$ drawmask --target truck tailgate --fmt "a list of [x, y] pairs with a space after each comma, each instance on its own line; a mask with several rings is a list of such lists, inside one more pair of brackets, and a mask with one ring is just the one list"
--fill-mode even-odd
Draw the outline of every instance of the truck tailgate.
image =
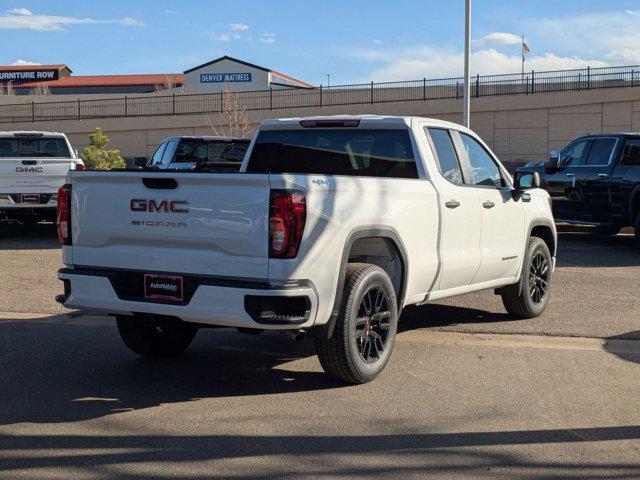
[[72, 261], [75, 266], [111, 268], [261, 280], [268, 279], [268, 235], [269, 179], [267, 175], [248, 174], [107, 172], [73, 172], [71, 213], [73, 246]]
[[74, 163], [72, 159], [68, 158], [42, 159], [43, 158], [2, 158], [0, 161], [0, 193], [54, 193], [64, 182], [66, 174]]

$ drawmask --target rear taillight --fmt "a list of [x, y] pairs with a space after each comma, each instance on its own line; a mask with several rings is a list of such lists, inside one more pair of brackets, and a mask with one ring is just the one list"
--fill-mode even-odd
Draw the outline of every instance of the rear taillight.
[[79, 163], [75, 165], [75, 170], [81, 171], [85, 170], [85, 168], [84, 164], [80, 163]]
[[59, 240], [63, 245], [72, 245], [71, 230], [71, 184], [66, 184], [59, 188], [57, 196], [57, 232]]
[[303, 235], [306, 217], [306, 200], [303, 193], [289, 190], [272, 190], [270, 200], [269, 252], [270, 258], [295, 258], [297, 254], [301, 241]]

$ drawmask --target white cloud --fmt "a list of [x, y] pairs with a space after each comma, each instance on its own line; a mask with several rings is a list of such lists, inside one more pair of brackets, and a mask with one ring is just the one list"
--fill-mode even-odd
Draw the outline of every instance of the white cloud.
[[177, 15], [178, 13], [178, 11], [174, 10], [164, 10], [164, 13], [168, 15]]
[[212, 37], [216, 40], [222, 42], [227, 42], [231, 41], [231, 35], [230, 35], [226, 33], [222, 33], [224, 34], [215, 35]]
[[0, 14], [0, 29], [28, 29], [38, 31], [56, 31], [63, 30], [64, 26], [84, 24], [84, 25], [107, 24], [115, 24], [125, 26], [144, 26], [145, 24], [140, 20], [128, 17], [117, 19], [97, 20], [99, 19], [33, 14], [30, 10], [23, 8], [16, 8], [10, 10], [3, 14]]
[[242, 35], [238, 34], [233, 34], [233, 39], [241, 39], [242, 37]]
[[266, 33], [268, 34], [263, 34], [260, 39], [261, 42], [269, 44], [272, 44], [276, 42], [276, 34], [270, 33]]
[[373, 39], [372, 42], [377, 45], [383, 44], [382, 43], [382, 41], [378, 39]]
[[[428, 46], [422, 46], [409, 49], [399, 50], [368, 50], [353, 52], [361, 59], [379, 62], [385, 64], [373, 70], [365, 80], [385, 81], [419, 79], [424, 77], [432, 79], [462, 76], [464, 59], [463, 52], [451, 49]], [[472, 72], [483, 75], [494, 74], [517, 73], [521, 68], [521, 55], [508, 55], [493, 49], [484, 49], [472, 53]], [[581, 68], [588, 66], [596, 67], [607, 66], [606, 62], [576, 57], [565, 57], [556, 55], [552, 53], [545, 54], [529, 57], [524, 65], [527, 71], [534, 70], [538, 71]]]
[[636, 10], [626, 10], [626, 13], [630, 15], [639, 16], [640, 16], [640, 11]]
[[493, 46], [512, 45], [521, 43], [521, 36], [510, 33], [502, 32], [494, 32], [478, 39], [474, 39], [472, 43], [477, 46]]
[[34, 62], [21, 59], [18, 59], [14, 62], [10, 64], [13, 66], [27, 66], [36, 65], [40, 65], [42, 64], [38, 62]]
[[249, 25], [242, 23], [232, 23], [229, 25], [231, 29], [232, 30], [236, 31], [241, 30], [247, 30], [250, 28]]
[[13, 8], [8, 11], [8, 13], [17, 15], [21, 15], [28, 16], [32, 15], [32, 12], [29, 10], [25, 8]]

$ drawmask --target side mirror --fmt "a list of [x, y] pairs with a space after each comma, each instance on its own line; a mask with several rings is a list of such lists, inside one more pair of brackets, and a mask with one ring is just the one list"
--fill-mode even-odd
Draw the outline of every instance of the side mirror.
[[525, 194], [525, 190], [537, 188], [540, 188], [541, 184], [540, 176], [538, 172], [519, 172], [517, 171], [514, 176], [514, 190], [512, 191], [512, 195], [515, 201], [517, 201]]
[[559, 151], [552, 151], [550, 153], [548, 162], [545, 165], [545, 171], [548, 173], [552, 173], [558, 169], [560, 161], [561, 155]]

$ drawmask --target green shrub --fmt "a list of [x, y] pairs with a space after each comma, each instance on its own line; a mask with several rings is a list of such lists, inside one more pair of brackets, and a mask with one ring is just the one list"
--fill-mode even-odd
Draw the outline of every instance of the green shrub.
[[84, 149], [80, 156], [84, 163], [87, 170], [109, 170], [119, 168], [125, 168], [126, 164], [118, 149], [109, 150], [105, 149], [109, 141], [108, 137], [104, 134], [102, 127], [97, 127], [95, 133], [90, 135], [90, 145]]

